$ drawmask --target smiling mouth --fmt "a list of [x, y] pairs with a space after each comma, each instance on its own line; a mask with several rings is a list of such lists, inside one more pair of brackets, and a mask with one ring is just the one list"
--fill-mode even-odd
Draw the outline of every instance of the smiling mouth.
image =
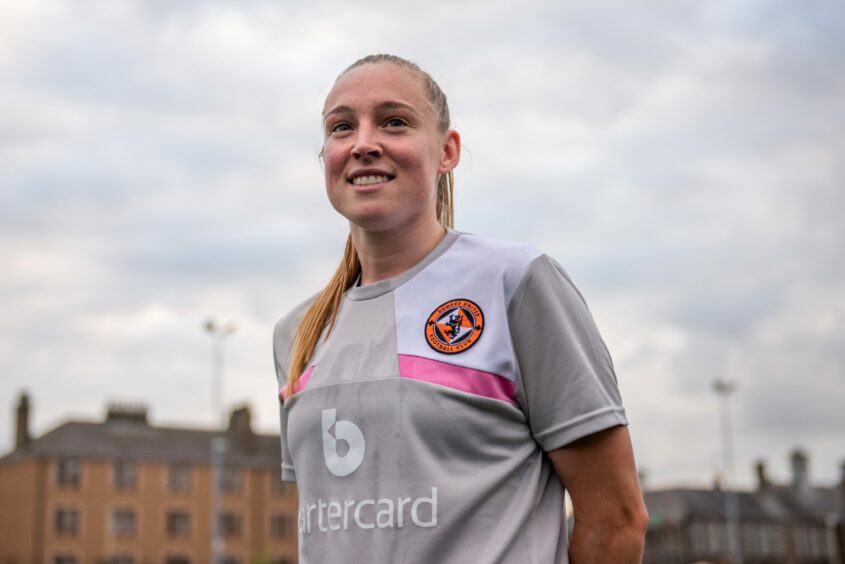
[[348, 182], [357, 186], [362, 186], [373, 185], [382, 183], [387, 182], [393, 179], [394, 177], [386, 175], [367, 175], [363, 176], [360, 176], [352, 179]]

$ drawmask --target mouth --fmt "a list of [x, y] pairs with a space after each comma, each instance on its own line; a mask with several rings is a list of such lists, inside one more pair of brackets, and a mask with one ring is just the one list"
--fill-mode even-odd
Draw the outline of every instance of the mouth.
[[394, 179], [395, 177], [390, 175], [376, 174], [371, 175], [363, 175], [348, 179], [347, 182], [356, 186], [370, 186], [388, 182]]

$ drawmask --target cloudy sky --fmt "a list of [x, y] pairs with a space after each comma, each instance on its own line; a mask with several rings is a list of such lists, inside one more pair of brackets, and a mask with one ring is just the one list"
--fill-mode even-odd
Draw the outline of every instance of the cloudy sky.
[[209, 316], [238, 325], [226, 344], [225, 404], [250, 404], [257, 429], [274, 432], [278, 408], [270, 342], [274, 321], [324, 283], [340, 255], [347, 227], [325, 200], [320, 164], [320, 106], [337, 72], [364, 54], [392, 51], [427, 68], [446, 92], [466, 150], [456, 174], [458, 229], [540, 246], [564, 265], [584, 294], [614, 357], [638, 458], [651, 486], [708, 484], [720, 467], [718, 405], [711, 383], [720, 376], [738, 384], [732, 401], [739, 482], [751, 484], [753, 460], [765, 458], [775, 479], [788, 479], [787, 453], [800, 444], [811, 456], [811, 475], [823, 484], [835, 481], [845, 454], [845, 221], [845, 4], [826, 1], [461, 2], [432, 0], [406, 10], [401, 2], [280, 1], [12, 2], [0, 3], [0, 404], [0, 453], [13, 445], [12, 409], [22, 389], [32, 394], [34, 432], [40, 435], [68, 418], [100, 420], [110, 400], [146, 402], [155, 424], [203, 426], [211, 422], [210, 341], [200, 326]]

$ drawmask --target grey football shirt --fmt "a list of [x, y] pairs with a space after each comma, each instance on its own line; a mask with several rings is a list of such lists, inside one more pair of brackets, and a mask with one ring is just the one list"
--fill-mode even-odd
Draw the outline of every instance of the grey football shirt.
[[[627, 424], [610, 356], [583, 299], [562, 268], [548, 256], [531, 247], [494, 241], [450, 230], [440, 244], [416, 266], [398, 277], [347, 290], [332, 333], [321, 339], [291, 398], [279, 391], [283, 479], [297, 482], [300, 504], [298, 523], [301, 564], [343, 563], [440, 564], [490, 563], [543, 564], [568, 562], [563, 487], [545, 453], [602, 429]], [[310, 299], [279, 321], [274, 331], [274, 354], [280, 391], [286, 384], [293, 337]]]

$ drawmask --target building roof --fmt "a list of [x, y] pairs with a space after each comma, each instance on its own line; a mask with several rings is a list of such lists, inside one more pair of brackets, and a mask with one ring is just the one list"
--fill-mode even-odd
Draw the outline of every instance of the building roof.
[[278, 435], [265, 435], [252, 432], [249, 423], [249, 411], [245, 408], [233, 412], [228, 429], [223, 432], [197, 429], [153, 426], [146, 421], [146, 410], [111, 408], [105, 422], [67, 421], [40, 437], [0, 458], [0, 465], [33, 458], [76, 457], [87, 459], [131, 459], [140, 462], [173, 462], [210, 463], [210, 439], [222, 435], [228, 439], [227, 462], [248, 467], [277, 467], [280, 463], [280, 441]]
[[[754, 491], [735, 492], [741, 520], [760, 522], [797, 522], [817, 524], [824, 523], [833, 513], [841, 521], [845, 516], [845, 463], [842, 467], [842, 473], [839, 484], [831, 487], [817, 487], [810, 483], [808, 467], [810, 458], [802, 449], [796, 448], [791, 453], [789, 459], [792, 472], [791, 484], [786, 485], [774, 483], [767, 477], [765, 461], [760, 460], [754, 465], [758, 484]], [[699, 489], [679, 488], [645, 492], [644, 497], [650, 516], [650, 526], [658, 527], [666, 521], [678, 523], [685, 521], [726, 521], [726, 494], [718, 485], [711, 489]]]
[[[774, 523], [797, 522], [818, 523], [823, 522], [830, 513], [841, 514], [843, 506], [839, 498], [842, 495], [838, 488], [824, 488], [816, 487], [801, 491], [789, 486], [771, 486], [763, 490], [748, 492], [735, 492], [741, 521], [761, 523]], [[726, 492], [720, 489], [694, 489], [679, 488], [659, 491], [648, 491], [643, 494], [649, 514], [651, 526], [658, 527], [667, 522], [698, 521], [726, 521]]]
[[[719, 521], [726, 521], [726, 492], [719, 489], [695, 489], [679, 488], [667, 490], [644, 492], [644, 498], [652, 524], [658, 524], [666, 521], [677, 522], [686, 520]], [[748, 492], [734, 492], [741, 520], [760, 522], [778, 522], [787, 519], [785, 511], [777, 504]]]
[[778, 485], [767, 487], [763, 492], [769, 495], [776, 496], [780, 502], [792, 512], [808, 519], [824, 519], [832, 513], [841, 515], [845, 506], [842, 487], [815, 487], [799, 488]]

